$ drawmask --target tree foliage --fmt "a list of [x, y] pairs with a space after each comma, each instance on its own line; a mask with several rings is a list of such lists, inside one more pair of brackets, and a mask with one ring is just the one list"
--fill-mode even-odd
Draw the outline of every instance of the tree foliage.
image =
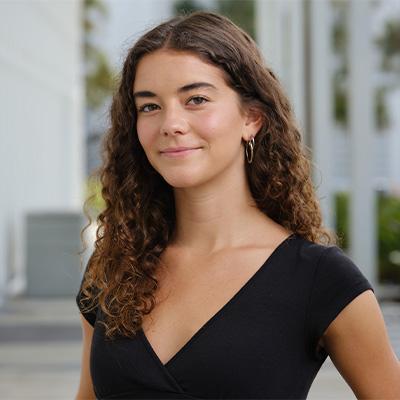
[[[400, 283], [400, 260], [397, 256], [400, 252], [400, 198], [388, 195], [383, 192], [377, 192], [377, 207], [376, 214], [377, 222], [378, 256], [378, 278], [381, 283]], [[350, 194], [346, 192], [338, 192], [335, 196], [336, 218], [336, 231], [340, 239], [340, 246], [347, 250], [350, 246], [349, 235], [349, 211]]]
[[[226, 16], [252, 36], [255, 39], [255, 4], [254, 0], [217, 0], [215, 3], [215, 7], [210, 11], [215, 11]], [[174, 11], [175, 15], [182, 14], [187, 14], [194, 11], [201, 10], [208, 10], [208, 8], [204, 6], [199, 2], [194, 0], [180, 0], [174, 2]]]
[[112, 77], [112, 70], [105, 54], [94, 42], [93, 35], [98, 30], [98, 24], [105, 20], [108, 14], [105, 4], [100, 0], [84, 0], [83, 24], [84, 30], [84, 46], [85, 68], [85, 77], [86, 99], [87, 107], [93, 110], [98, 108], [103, 104], [105, 99], [110, 95], [113, 86]]
[[384, 71], [390, 72], [395, 74], [400, 77], [400, 15], [396, 17], [393, 17], [386, 21], [383, 32], [375, 41], [376, 45], [380, 48], [381, 52], [381, 66]]

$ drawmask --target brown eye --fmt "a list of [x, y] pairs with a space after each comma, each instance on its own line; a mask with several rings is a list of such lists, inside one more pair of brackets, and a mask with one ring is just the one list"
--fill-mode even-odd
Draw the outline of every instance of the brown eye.
[[[189, 102], [193, 100], [204, 100], [204, 102], [208, 102], [209, 101], [205, 98], [201, 96], [196, 96], [192, 97], [189, 101]], [[203, 104], [203, 102], [195, 102], [196, 106], [197, 105]]]
[[146, 104], [144, 105], [140, 107], [139, 106], [138, 112], [142, 112], [146, 113], [152, 111], [153, 111], [153, 109], [147, 110], [149, 111], [146, 111], [146, 107], [153, 107], [151, 106], [159, 107], [155, 104]]

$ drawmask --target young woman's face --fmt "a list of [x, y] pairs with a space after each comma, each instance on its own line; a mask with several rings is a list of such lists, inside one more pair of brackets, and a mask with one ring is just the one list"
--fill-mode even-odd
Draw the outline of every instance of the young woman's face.
[[242, 139], [249, 140], [250, 134], [254, 136], [260, 126], [255, 127], [239, 109], [239, 97], [236, 92], [227, 86], [223, 78], [223, 73], [219, 68], [206, 63], [191, 53], [166, 50], [159, 50], [143, 57], [138, 64], [133, 88], [137, 113], [137, 131], [139, 140], [150, 163], [170, 185], [176, 188], [191, 187], [201, 185], [228, 173], [234, 173], [244, 167], [244, 152], [241, 143]]

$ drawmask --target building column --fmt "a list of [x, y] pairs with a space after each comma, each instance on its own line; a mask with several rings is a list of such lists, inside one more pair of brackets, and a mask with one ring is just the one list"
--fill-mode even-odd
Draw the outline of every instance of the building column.
[[350, 229], [350, 249], [351, 257], [364, 273], [374, 287], [377, 283], [376, 264], [377, 250], [376, 217], [376, 198], [374, 190], [373, 174], [375, 162], [374, 141], [374, 116], [372, 79], [371, 22], [371, 5], [369, 1], [353, 1], [348, 2], [349, 9], [347, 22], [348, 30], [349, 88], [348, 96], [349, 102], [349, 132], [351, 139], [351, 174]]
[[333, 168], [332, 152], [333, 136], [332, 121], [332, 104], [333, 96], [332, 92], [331, 51], [330, 43], [331, 39], [331, 23], [330, 2], [326, 1], [312, 0], [309, 4], [310, 35], [308, 39], [310, 55], [309, 87], [310, 98], [308, 103], [311, 134], [311, 145], [314, 167], [313, 178], [321, 208], [324, 225], [334, 231], [334, 199], [332, 166]]
[[301, 1], [275, 0], [258, 0], [256, 3], [256, 19], [257, 43], [268, 65], [277, 75], [284, 87], [289, 97], [300, 126], [304, 127], [305, 114], [304, 87], [304, 58], [303, 9]]

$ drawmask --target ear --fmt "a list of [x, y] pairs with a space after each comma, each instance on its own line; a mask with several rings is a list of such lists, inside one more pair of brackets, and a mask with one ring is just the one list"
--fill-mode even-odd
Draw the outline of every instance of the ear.
[[247, 141], [256, 136], [263, 124], [264, 120], [263, 115], [260, 110], [254, 107], [249, 107], [245, 113], [245, 123], [242, 135], [243, 140]]

